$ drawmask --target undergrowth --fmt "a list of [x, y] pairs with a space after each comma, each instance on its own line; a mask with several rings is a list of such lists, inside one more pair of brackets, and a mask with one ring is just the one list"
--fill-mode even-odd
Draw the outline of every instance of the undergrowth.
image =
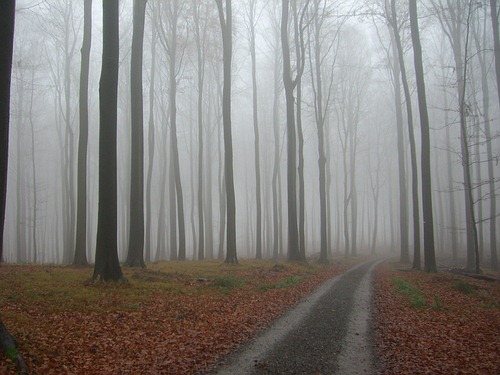
[[417, 308], [421, 308], [425, 306], [426, 300], [422, 292], [416, 287], [409, 282], [399, 277], [393, 277], [393, 284], [398, 292], [404, 295], [407, 299], [407, 300], [411, 307]]

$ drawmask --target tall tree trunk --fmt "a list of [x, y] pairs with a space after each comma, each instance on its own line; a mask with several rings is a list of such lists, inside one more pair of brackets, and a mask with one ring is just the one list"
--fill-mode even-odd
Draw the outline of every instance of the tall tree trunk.
[[275, 51], [273, 83], [273, 106], [272, 111], [273, 125], [274, 159], [272, 177], [272, 196], [273, 218], [273, 247], [272, 258], [277, 260], [279, 253], [281, 238], [279, 229], [281, 224], [280, 217], [278, 210], [280, 206], [278, 200], [278, 189], [280, 186], [278, 183], [280, 172], [280, 135], [279, 112], [279, 98], [280, 94], [279, 75], [279, 51], [278, 47], [279, 41], [279, 33], [275, 32]]
[[[205, 63], [204, 56], [204, 42], [205, 38], [200, 36], [200, 9], [196, 0], [193, 1], [195, 32], [195, 39], [197, 51], [197, 65], [198, 95], [197, 111], [198, 121], [198, 189], [197, 193], [198, 203], [198, 259], [201, 260], [205, 258], [205, 248], [204, 223], [203, 200], [203, 145], [203, 98], [204, 76]], [[206, 32], [204, 31], [204, 37]]]
[[77, 183], [77, 218], [76, 231], [75, 250], [73, 262], [74, 265], [87, 265], [87, 258], [86, 254], [87, 248], [87, 159], [88, 137], [88, 125], [89, 121], [88, 108], [89, 67], [92, 29], [92, 0], [84, 0], [84, 24], [83, 39], [81, 51], [81, 64], [80, 77], [79, 100], [79, 127], [78, 160]]
[[419, 34], [417, 8], [416, 0], [409, 0], [409, 8], [412, 42], [414, 53], [414, 60], [420, 116], [421, 130], [421, 150], [422, 187], [424, 243], [424, 268], [426, 272], [437, 272], [437, 267], [435, 257], [432, 202], [431, 169], [430, 141], [429, 122], [426, 98], [424, 75], [422, 60], [422, 53]]
[[397, 138], [398, 148], [399, 198], [400, 230], [400, 261], [404, 263], [409, 262], [409, 249], [408, 226], [408, 205], [406, 181], [405, 160], [404, 149], [402, 102], [400, 87], [400, 66], [397, 51], [393, 49], [394, 56], [393, 67], [393, 74], [395, 95], [396, 115]]
[[108, 0], [103, 3], [103, 43], [102, 66], [99, 93], [100, 122], [99, 141], [99, 198], [96, 255], [93, 279], [99, 279], [105, 281], [124, 279], [118, 258], [117, 239], [117, 110], [117, 98], [119, 55], [119, 0]]
[[131, 97], [131, 133], [130, 208], [129, 235], [129, 247], [126, 265], [133, 267], [145, 267], [144, 256], [144, 156], [143, 133], [143, 96], [142, 77], [143, 45], [145, 16], [146, 0], [134, 0], [133, 7], [133, 26], [130, 79]]
[[[447, 147], [448, 149], [446, 153], [447, 173], [447, 178], [450, 191], [448, 195], [449, 197], [449, 205], [450, 227], [450, 232], [452, 252], [452, 258], [455, 262], [457, 260], [458, 246], [456, 216], [455, 194], [453, 184], [453, 172], [452, 174], [453, 164], [451, 158], [451, 143], [450, 128], [448, 111], [445, 110], [445, 128]], [[448, 108], [447, 93], [445, 89], [443, 92], [444, 108]], [[444, 62], [443, 65], [443, 70], [444, 68]]]
[[15, 129], [17, 130], [16, 143], [16, 217], [16, 242], [17, 256], [16, 261], [19, 263], [23, 263], [28, 262], [24, 220], [26, 214], [25, 209], [26, 202], [25, 199], [25, 169], [23, 161], [25, 159], [21, 153], [22, 151], [23, 135], [24, 119], [23, 115], [24, 111], [24, 82], [25, 80], [23, 70], [21, 70], [20, 76], [16, 77], [19, 82], [17, 97], [18, 108], [19, 114], [16, 123]]
[[[0, 262], [3, 262], [3, 244], [6, 206], [7, 184], [8, 158], [9, 134], [10, 106], [10, 95], [13, 49], [14, 30], [15, 16], [15, 0], [8, 0], [0, 3], [0, 51], [3, 51], [0, 55], [0, 190]], [[1, 327], [4, 326], [0, 319]]]
[[399, 26], [397, 21], [396, 0], [391, 0], [392, 25], [398, 57], [401, 75], [401, 79], [404, 91], [407, 116], [408, 131], [410, 147], [410, 152], [412, 179], [411, 181], [412, 195], [413, 230], [413, 240], [414, 252], [412, 269], [421, 269], [420, 240], [420, 212], [418, 185], [418, 171], [416, 149], [413, 125], [413, 115], [410, 90], [408, 82], [404, 58], [404, 53], [399, 30]]
[[220, 23], [222, 32], [223, 46], [224, 79], [223, 92], [223, 113], [224, 157], [224, 165], [227, 208], [227, 249], [225, 263], [238, 263], [237, 257], [236, 236], [236, 211], [233, 170], [233, 153], [232, 140], [231, 117], [231, 104], [232, 42], [232, 5], [230, 0], [225, 0], [225, 16], [222, 1], [223, 0], [216, 0], [218, 8]]
[[37, 232], [37, 212], [38, 208], [37, 195], [37, 180], [36, 167], [35, 144], [35, 134], [33, 118], [34, 85], [35, 79], [35, 69], [36, 68], [32, 67], [32, 72], [31, 79], [32, 85], [30, 99], [29, 120], [30, 124], [31, 136], [31, 165], [32, 173], [33, 195], [33, 218], [31, 228], [32, 232], [31, 234], [31, 238], [33, 242], [33, 254], [32, 261], [36, 264], [38, 260], [37, 257], [38, 253], [36, 232]]
[[145, 262], [150, 262], [152, 258], [152, 249], [151, 238], [152, 234], [151, 225], [152, 218], [151, 209], [151, 199], [152, 177], [154, 162], [155, 140], [155, 127], [154, 104], [156, 73], [156, 46], [157, 40], [156, 17], [156, 13], [153, 11], [153, 18], [151, 23], [152, 27], [151, 56], [151, 72], [149, 92], [149, 110], [148, 133], [148, 164], [146, 186], [146, 204], [145, 227]]
[[64, 42], [64, 101], [65, 105], [64, 112], [65, 129], [64, 144], [64, 156], [65, 172], [64, 177], [66, 194], [65, 198], [67, 202], [67, 211], [65, 212], [67, 223], [67, 230], [65, 234], [66, 243], [64, 248], [63, 263], [71, 263], [72, 253], [75, 246], [75, 225], [76, 227], [74, 187], [75, 183], [74, 172], [75, 166], [74, 157], [75, 159], [74, 145], [74, 132], [72, 126], [71, 115], [71, 67], [75, 44], [69, 41], [71, 33], [70, 19], [73, 15], [72, 2], [66, 4], [64, 24], [65, 29]]
[[[478, 54], [481, 71], [481, 81], [483, 101], [484, 132], [486, 144], [486, 152], [488, 175], [488, 185], [490, 202], [489, 209], [490, 214], [489, 215], [490, 221], [489, 225], [490, 233], [490, 248], [491, 266], [494, 270], [498, 270], [497, 248], [496, 227], [496, 195], [495, 186], [494, 161], [492, 147], [492, 140], [490, 118], [489, 99], [489, 85], [487, 71], [485, 51]], [[483, 22], [483, 40], [484, 46], [486, 41], [486, 18]], [[481, 43], [478, 36], [476, 36], [476, 47], [479, 52]], [[490, 3], [492, 7], [496, 6], [496, 0], [491, 0]], [[498, 36], [498, 25], [497, 23], [496, 28], [497, 38]], [[495, 46], [495, 58], [496, 56], [497, 50]], [[500, 68], [500, 60], [498, 65]]]
[[288, 229], [288, 259], [291, 261], [301, 261], [299, 242], [297, 202], [297, 156], [295, 116], [295, 108], [293, 91], [295, 85], [292, 79], [291, 73], [290, 50], [288, 33], [289, 7], [289, 0], [282, 0], [281, 39], [283, 55], [283, 79], [285, 92], [286, 106], [287, 144], [287, 175]]
[[257, 86], [256, 61], [255, 32], [255, 12], [256, 0], [251, 0], [249, 13], [250, 17], [249, 23], [250, 25], [250, 49], [252, 65], [252, 90], [253, 112], [253, 118], [254, 136], [255, 140], [254, 145], [254, 158], [256, 182], [256, 251], [256, 259], [262, 259], [262, 214], [261, 191], [260, 162], [260, 152], [258, 114], [258, 105], [257, 101], [258, 97]]

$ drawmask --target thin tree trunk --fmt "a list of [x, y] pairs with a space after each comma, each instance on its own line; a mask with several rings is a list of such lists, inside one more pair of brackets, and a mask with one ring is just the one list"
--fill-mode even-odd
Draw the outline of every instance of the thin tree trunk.
[[400, 65], [396, 50], [394, 50], [393, 74], [395, 94], [396, 116], [397, 138], [398, 147], [399, 195], [400, 232], [400, 261], [404, 263], [409, 262], [408, 213], [408, 203], [407, 194], [404, 149], [402, 109], [402, 104], [400, 88]]
[[77, 219], [76, 230], [75, 251], [73, 264], [82, 266], [87, 265], [87, 258], [86, 254], [87, 248], [87, 159], [88, 137], [88, 125], [89, 121], [88, 108], [89, 67], [90, 63], [91, 36], [92, 34], [92, 0], [84, 0], [84, 24], [83, 39], [81, 51], [81, 66], [80, 77], [79, 100], [79, 129], [78, 160], [77, 183]]
[[155, 87], [156, 75], [156, 46], [157, 40], [156, 17], [155, 12], [153, 12], [153, 18], [151, 23], [152, 27], [151, 56], [151, 72], [149, 92], [149, 110], [148, 133], [148, 164], [146, 186], [146, 204], [145, 227], [145, 262], [150, 262], [152, 258], [152, 246], [151, 241], [152, 231], [151, 226], [152, 216], [151, 207], [152, 201], [151, 197], [152, 177], [154, 163], [155, 143], [155, 129], [154, 106]]
[[[490, 248], [491, 266], [493, 270], [498, 270], [497, 248], [496, 227], [496, 194], [495, 187], [494, 160], [492, 148], [492, 142], [489, 105], [489, 87], [485, 57], [486, 51], [478, 54], [481, 70], [481, 81], [483, 101], [484, 132], [486, 144], [486, 153], [488, 173], [488, 183], [490, 203], [489, 207], [490, 211], [489, 217], [490, 219], [489, 227], [490, 231]], [[483, 23], [483, 42], [486, 43], [486, 18]], [[480, 42], [479, 37], [476, 36], [476, 45], [478, 52], [480, 49]], [[491, 0], [490, 2], [492, 6], [496, 6], [496, 0]], [[495, 29], [498, 37], [498, 23]], [[497, 51], [495, 48], [495, 54]]]
[[131, 143], [130, 198], [129, 246], [126, 265], [133, 267], [145, 267], [144, 256], [144, 156], [143, 133], [143, 98], [142, 77], [143, 45], [146, 0], [134, 0], [133, 7], [133, 26], [130, 79], [131, 99]]
[[255, 137], [254, 148], [254, 158], [256, 182], [256, 232], [256, 259], [262, 259], [262, 217], [261, 188], [260, 165], [260, 146], [258, 116], [258, 105], [257, 100], [258, 96], [257, 87], [256, 61], [255, 32], [255, 9], [256, 1], [254, 0], [250, 3], [250, 9], [249, 13], [250, 17], [250, 48], [252, 64], [252, 85], [253, 115], [254, 139]]
[[227, 219], [227, 249], [225, 263], [238, 263], [237, 257], [236, 236], [236, 210], [233, 169], [233, 153], [232, 140], [231, 117], [231, 90], [232, 86], [231, 82], [232, 62], [232, 5], [230, 0], [225, 0], [225, 16], [222, 4], [222, 0], [216, 0], [218, 8], [220, 23], [222, 32], [223, 46], [224, 77], [223, 92], [223, 109], [224, 167], [226, 193]]
[[286, 107], [287, 141], [287, 167], [288, 221], [288, 259], [292, 261], [300, 261], [300, 256], [298, 225], [297, 200], [297, 175], [296, 132], [294, 106], [294, 86], [291, 75], [290, 50], [288, 34], [289, 4], [289, 0], [282, 0], [281, 40], [283, 55], [283, 78], [285, 91]]
[[412, 269], [421, 269], [420, 240], [420, 212], [418, 185], [418, 171], [416, 149], [413, 125], [413, 114], [411, 100], [411, 96], [408, 82], [404, 58], [404, 53], [398, 26], [396, 7], [396, 0], [391, 0], [392, 22], [392, 26], [397, 49], [402, 82], [405, 96], [409, 140], [410, 146], [410, 152], [412, 179], [411, 181], [412, 195], [413, 230], [413, 240], [414, 252]]
[[[200, 34], [200, 8], [196, 0], [194, 0], [193, 3], [194, 15], [195, 39], [197, 51], [197, 69], [198, 97], [197, 109], [198, 123], [198, 188], [197, 192], [198, 206], [198, 259], [201, 260], [205, 258], [205, 246], [204, 223], [203, 200], [203, 145], [203, 98], [204, 76], [205, 63], [203, 52], [205, 37], [202, 38]], [[204, 37], [206, 33], [204, 30]]]
[[409, 0], [409, 9], [412, 41], [414, 53], [414, 61], [417, 84], [418, 101], [420, 112], [421, 134], [422, 143], [421, 148], [422, 190], [423, 210], [424, 246], [424, 268], [426, 272], [437, 272], [434, 244], [434, 236], [432, 204], [431, 166], [429, 120], [428, 115], [426, 98], [421, 46], [419, 32], [416, 0]]

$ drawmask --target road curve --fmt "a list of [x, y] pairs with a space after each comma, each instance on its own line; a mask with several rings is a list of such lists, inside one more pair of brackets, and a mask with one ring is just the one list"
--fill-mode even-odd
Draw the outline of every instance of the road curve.
[[326, 282], [314, 293], [305, 299], [276, 322], [268, 329], [248, 344], [218, 368], [216, 374], [375, 374], [375, 359], [372, 350], [372, 333], [370, 327], [371, 314], [372, 274], [375, 266], [383, 260], [377, 259], [362, 263]]

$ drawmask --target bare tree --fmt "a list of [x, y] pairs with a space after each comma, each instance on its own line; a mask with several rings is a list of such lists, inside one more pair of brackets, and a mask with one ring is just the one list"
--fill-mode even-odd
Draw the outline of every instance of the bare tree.
[[119, 59], [119, 0], [108, 0], [103, 3], [103, 48], [102, 67], [99, 92], [100, 124], [99, 131], [99, 198], [96, 255], [93, 279], [107, 281], [124, 279], [118, 258], [117, 239], [117, 151], [116, 143], [117, 139], [117, 94]]
[[88, 125], [89, 121], [88, 106], [88, 97], [89, 75], [90, 56], [92, 27], [92, 0], [84, 0], [84, 24], [83, 39], [81, 51], [81, 64], [80, 77], [79, 100], [79, 127], [78, 160], [77, 183], [77, 220], [76, 229], [75, 252], [73, 262], [74, 265], [87, 265], [87, 257], [86, 253], [87, 249], [87, 159], [88, 137]]
[[[15, 0], [0, 2], [0, 49], [2, 52], [0, 55], [0, 187], [1, 191], [0, 202], [0, 261], [3, 261], [3, 246], [5, 217], [6, 205], [7, 183], [8, 155], [9, 125], [10, 109], [10, 98], [11, 76], [13, 49], [14, 32], [15, 14]], [[22, 374], [28, 374], [29, 370], [23, 358], [17, 349], [16, 339], [8, 332], [0, 317], [0, 346], [9, 358], [14, 361], [18, 372]]]
[[[170, 256], [172, 260], [178, 259], [185, 260], [186, 256], [184, 205], [183, 193], [181, 180], [177, 133], [177, 79], [182, 60], [183, 50], [179, 51], [178, 28], [183, 5], [178, 0], [174, 0], [165, 4], [166, 8], [166, 18], [168, 21], [167, 30], [164, 29], [163, 22], [159, 22], [162, 29], [160, 41], [162, 42], [168, 57], [169, 65], [169, 122], [171, 135], [170, 140], [171, 162], [170, 208], [172, 216], [170, 226]], [[175, 219], [175, 212], [177, 212], [178, 230], [178, 249], [177, 246]]]
[[146, 0], [134, 0], [133, 9], [133, 28], [130, 75], [131, 85], [131, 154], [130, 205], [129, 240], [129, 247], [126, 265], [134, 267], [145, 267], [144, 258], [144, 170], [143, 121], [142, 66], [143, 44], [145, 16]]
[[418, 171], [416, 149], [413, 125], [413, 115], [410, 90], [406, 70], [403, 46], [400, 30], [400, 24], [398, 21], [398, 15], [396, 9], [396, 0], [391, 0], [389, 23], [391, 24], [394, 35], [395, 44], [398, 57], [402, 83], [404, 91], [407, 117], [408, 132], [410, 147], [411, 170], [412, 176], [411, 184], [412, 192], [413, 233], [413, 243], [414, 247], [413, 266], [414, 269], [420, 269], [421, 265], [420, 254], [420, 210], [418, 188]]
[[[305, 259], [301, 253], [299, 243], [298, 221], [297, 198], [297, 146], [294, 96], [293, 92], [302, 76], [304, 68], [304, 53], [302, 53], [302, 61], [297, 62], [297, 71], [294, 79], [292, 75], [288, 24], [289, 20], [290, 0], [282, 0], [281, 37], [281, 42], [283, 54], [283, 79], [285, 91], [286, 106], [287, 142], [287, 169], [288, 235], [288, 259], [294, 261], [300, 261]], [[308, 0], [301, 15], [300, 25], [303, 19], [309, 0]], [[301, 44], [303, 47], [303, 30], [300, 26], [301, 32]]]
[[458, 1], [444, 0], [432, 0], [433, 6], [442, 28], [451, 46], [455, 63], [456, 83], [460, 124], [461, 158], [462, 163], [465, 207], [466, 230], [467, 236], [467, 269], [479, 272], [479, 260], [478, 237], [475, 215], [472, 185], [469, 134], [467, 119], [470, 111], [469, 104], [466, 99], [467, 77], [469, 57], [469, 39], [472, 13], [476, 4], [471, 0], [462, 0]]
[[231, 88], [232, 44], [232, 4], [231, 0], [225, 0], [225, 10], [221, 0], [215, 0], [217, 5], [222, 33], [223, 47], [224, 80], [223, 95], [223, 118], [224, 140], [224, 174], [226, 194], [227, 218], [227, 250], [225, 263], [238, 263], [237, 257], [236, 240], [236, 211], [233, 170], [233, 152], [231, 126]]
[[412, 42], [414, 53], [414, 60], [420, 115], [422, 145], [421, 146], [422, 193], [423, 207], [424, 251], [424, 268], [426, 272], [437, 272], [436, 260], [435, 259], [433, 218], [432, 203], [431, 168], [429, 122], [425, 89], [425, 85], [422, 58], [422, 51], [420, 41], [416, 0], [409, 0], [409, 10]]
[[256, 10], [257, 0], [249, 0], [246, 18], [247, 16], [247, 26], [250, 36], [250, 52], [252, 63], [252, 91], [253, 113], [253, 124], [255, 141], [254, 144], [254, 157], [256, 184], [256, 239], [256, 259], [262, 259], [262, 218], [261, 187], [260, 164], [260, 142], [259, 135], [258, 112], [258, 104], [257, 100], [258, 96], [257, 87], [256, 60], [256, 25], [258, 21]]
[[[333, 77], [333, 70], [335, 66], [335, 56], [334, 56], [337, 37], [339, 30], [329, 30], [325, 24], [329, 21], [330, 8], [326, 2], [322, 0], [313, 0], [312, 5], [312, 19], [310, 27], [309, 55], [311, 75], [311, 82], [314, 100], [313, 104], [318, 138], [319, 195], [320, 197], [320, 263], [327, 263], [330, 250], [328, 242], [329, 224], [327, 212], [329, 206], [327, 190], [327, 172], [326, 168], [328, 156], [326, 143], [330, 140], [326, 136], [326, 119], [331, 106], [334, 80]], [[331, 66], [325, 73], [325, 66], [327, 62]], [[326, 82], [326, 87], [324, 87], [324, 79], [330, 80]], [[326, 39], [325, 34], [330, 35], [330, 39]]]
[[144, 250], [145, 261], [148, 262], [151, 260], [151, 249], [152, 251], [151, 238], [152, 234], [151, 225], [152, 216], [151, 211], [152, 197], [151, 199], [152, 179], [154, 162], [155, 146], [155, 118], [154, 113], [156, 73], [156, 57], [157, 29], [156, 12], [153, 11], [151, 25], [152, 30], [151, 41], [151, 67], [149, 93], [149, 109], [148, 132], [148, 166], [146, 180], [146, 185], [145, 198], [146, 203], [145, 224], [145, 241]]

